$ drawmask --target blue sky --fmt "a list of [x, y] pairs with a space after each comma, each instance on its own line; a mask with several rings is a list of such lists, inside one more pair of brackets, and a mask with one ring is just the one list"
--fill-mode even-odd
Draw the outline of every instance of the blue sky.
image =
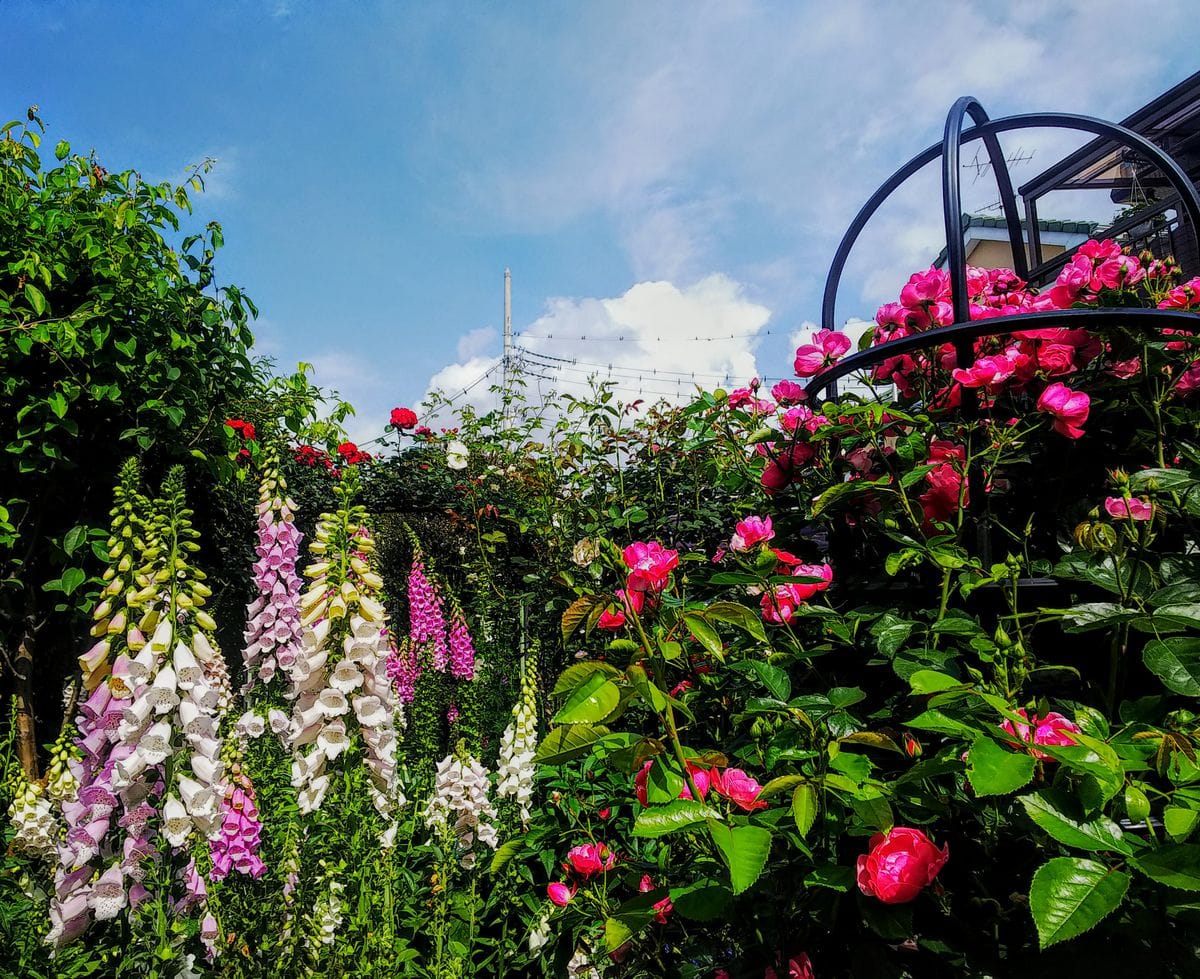
[[[379, 430], [391, 406], [418, 402], [432, 382], [453, 394], [493, 365], [499, 351], [503, 268], [513, 269], [515, 327], [538, 355], [609, 365], [630, 397], [682, 389], [693, 370], [704, 383], [788, 374], [793, 336], [818, 315], [824, 275], [838, 237], [863, 201], [890, 172], [939, 136], [946, 109], [958, 94], [975, 94], [993, 115], [1049, 109], [1120, 118], [1194, 70], [1193, 15], [1186, 0], [1156, 2], [1153, 16], [1116, 2], [911, 2], [401, 3], [282, 0], [163, 4], [2, 0], [4, 118], [37, 103], [54, 139], [66, 138], [113, 170], [133, 166], [152, 179], [176, 179], [205, 156], [218, 159], [196, 220], [219, 219], [226, 233], [220, 276], [244, 287], [260, 306], [259, 347], [286, 368], [303, 359], [360, 409], [350, 430], [361, 439]], [[839, 316], [868, 316], [941, 247], [936, 179], [929, 172], [877, 217], [846, 274]], [[1009, 141], [1036, 155], [1013, 176], [1025, 180], [1080, 140], [1052, 134]], [[1104, 216], [1105, 201], [1069, 199], [1058, 216]], [[968, 181], [968, 207], [990, 204], [993, 188]], [[587, 372], [546, 367], [541, 372], [567, 386]], [[486, 381], [463, 399], [484, 403]]]

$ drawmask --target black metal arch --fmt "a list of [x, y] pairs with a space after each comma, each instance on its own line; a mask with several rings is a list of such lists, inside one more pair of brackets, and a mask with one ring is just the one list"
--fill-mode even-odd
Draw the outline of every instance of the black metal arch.
[[[875, 192], [852, 221], [837, 248], [825, 285], [822, 306], [822, 329], [836, 329], [835, 312], [837, 293], [844, 267], [851, 251], [868, 220], [900, 185], [940, 155], [943, 159], [943, 202], [955, 324], [969, 324], [965, 253], [961, 224], [958, 154], [960, 144], [977, 139], [984, 140], [996, 177], [1018, 274], [1028, 275], [1023, 242], [1011, 181], [996, 137], [999, 133], [1028, 128], [1053, 128], [1072, 129], [1115, 139], [1139, 151], [1161, 169], [1179, 195], [1183, 210], [1194, 228], [1200, 235], [1200, 195], [1177, 162], [1152, 142], [1129, 128], [1087, 116], [1061, 113], [1031, 113], [990, 120], [977, 100], [966, 96], [955, 103], [948, 116], [943, 141], [924, 150], [899, 169]], [[851, 370], [826, 370], [806, 387], [811, 398], [845, 374], [871, 366], [897, 353], [896, 340], [848, 358], [839, 365], [855, 362]], [[918, 335], [925, 338], [923, 345], [959, 340], [967, 349], [959, 349], [962, 366], [969, 366], [974, 356], [966, 335], [952, 337], [947, 326]], [[973, 336], [1021, 331], [1023, 321], [1042, 314], [1025, 314], [985, 321], [989, 326]], [[1098, 311], [1082, 310], [1056, 313], [1060, 317], [1095, 316]], [[967, 114], [977, 124], [964, 131], [962, 125]], [[1142, 310], [1156, 316], [1160, 311]], [[1134, 310], [1121, 310], [1128, 316]]]

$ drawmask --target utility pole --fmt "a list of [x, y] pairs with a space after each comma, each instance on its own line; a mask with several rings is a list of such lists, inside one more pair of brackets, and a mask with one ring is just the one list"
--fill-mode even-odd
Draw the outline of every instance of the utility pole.
[[510, 383], [510, 368], [512, 352], [511, 282], [511, 274], [510, 269], [506, 267], [504, 271], [504, 301], [503, 324], [503, 351], [502, 355], [503, 377], [502, 385], [503, 413], [507, 415], [509, 403]]

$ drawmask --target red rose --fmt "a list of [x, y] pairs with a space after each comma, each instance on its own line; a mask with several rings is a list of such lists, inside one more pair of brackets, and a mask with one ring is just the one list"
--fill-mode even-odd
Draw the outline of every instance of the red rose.
[[412, 428], [416, 426], [418, 420], [416, 415], [410, 408], [395, 408], [391, 410], [390, 421], [391, 425], [399, 429]]
[[948, 846], [938, 849], [921, 830], [904, 827], [896, 827], [886, 834], [877, 834], [871, 838], [869, 852], [860, 856], [857, 862], [857, 883], [863, 894], [874, 897], [887, 904], [907, 903], [915, 899], [923, 888], [931, 884], [948, 859]]

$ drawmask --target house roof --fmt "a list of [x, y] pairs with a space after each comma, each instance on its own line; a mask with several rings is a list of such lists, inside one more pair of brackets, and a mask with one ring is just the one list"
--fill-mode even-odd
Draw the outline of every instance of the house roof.
[[[1096, 222], [1058, 219], [1038, 219], [1038, 230], [1044, 234], [1057, 233], [1090, 237], [1100, 225]], [[1001, 216], [963, 213], [961, 217], [963, 231], [966, 235], [971, 228], [1007, 230], [1007, 224]], [[934, 267], [943, 267], [947, 260], [947, 249], [943, 248], [934, 260]], [[1026, 229], [1027, 223], [1025, 219], [1021, 219], [1022, 232]]]

